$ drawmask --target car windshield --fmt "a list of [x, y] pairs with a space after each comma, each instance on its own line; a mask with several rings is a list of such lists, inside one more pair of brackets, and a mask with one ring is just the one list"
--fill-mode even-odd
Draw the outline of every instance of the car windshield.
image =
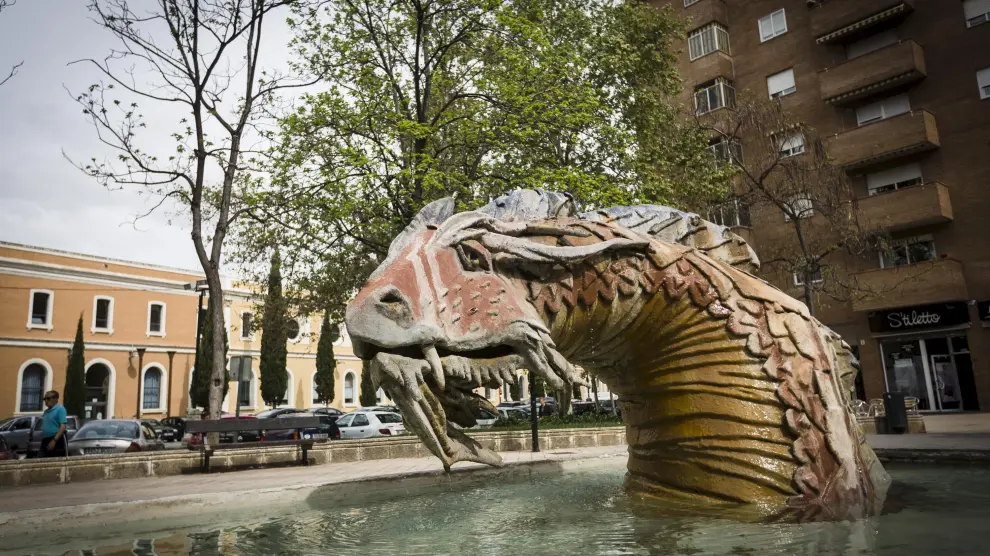
[[268, 418], [272, 418], [277, 416], [282, 413], [291, 413], [299, 410], [273, 409], [269, 410], [263, 411], [255, 415], [255, 417], [261, 419]]
[[76, 434], [72, 440], [77, 440], [107, 438], [117, 438], [134, 439], [139, 437], [139, 428], [137, 424], [133, 422], [108, 422], [95, 422], [84, 425]]
[[150, 419], [146, 419], [144, 422], [152, 426], [161, 426], [161, 424], [158, 420]]
[[377, 413], [375, 414], [378, 419], [381, 423], [388, 424], [402, 423], [403, 421], [402, 417], [398, 414], [387, 412], [389, 413], [384, 412], [382, 413]]

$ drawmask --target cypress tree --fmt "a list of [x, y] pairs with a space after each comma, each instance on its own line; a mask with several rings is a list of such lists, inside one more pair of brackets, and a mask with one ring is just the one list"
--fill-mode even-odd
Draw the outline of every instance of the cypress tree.
[[81, 313], [78, 323], [74, 342], [69, 355], [66, 373], [66, 378], [62, 401], [68, 415], [74, 415], [82, 418], [85, 414], [86, 385], [85, 380], [85, 363], [83, 333], [83, 317]]
[[546, 391], [545, 382], [543, 378], [530, 371], [531, 387], [537, 398], [547, 396]]
[[316, 357], [316, 370], [314, 378], [315, 389], [319, 398], [327, 406], [334, 400], [335, 392], [335, 376], [336, 362], [333, 349], [333, 344], [338, 338], [339, 332], [335, 326], [330, 323], [328, 311], [325, 311], [321, 328]]
[[521, 378], [519, 378], [514, 382], [510, 383], [509, 390], [513, 401], [522, 401], [522, 385]]
[[[209, 391], [213, 365], [212, 350], [213, 352], [214, 330], [211, 315], [210, 303], [208, 302], [207, 317], [204, 323], [199, 349], [196, 355], [195, 366], [192, 379], [193, 385], [190, 393], [194, 407], [203, 407], [209, 414]], [[221, 330], [224, 344], [224, 361], [229, 349], [229, 344], [225, 330]], [[229, 389], [229, 380], [223, 380], [223, 396], [226, 397]]]
[[362, 363], [362, 369], [359, 401], [363, 407], [373, 406], [377, 404], [377, 389], [374, 387], [370, 371], [370, 361], [364, 360]]
[[287, 331], [288, 317], [286, 305], [282, 290], [280, 267], [281, 261], [277, 248], [272, 256], [270, 272], [268, 278], [268, 289], [262, 316], [262, 333], [260, 363], [259, 367], [262, 399], [273, 408], [285, 399], [288, 382], [288, 375], [286, 367], [287, 357]]

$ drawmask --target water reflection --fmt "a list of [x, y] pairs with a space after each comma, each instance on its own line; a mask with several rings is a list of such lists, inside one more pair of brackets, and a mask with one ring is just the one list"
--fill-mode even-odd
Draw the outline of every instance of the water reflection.
[[[852, 522], [784, 523], [755, 523], [726, 519], [671, 515], [626, 494], [621, 485], [624, 469], [619, 467], [552, 477], [536, 476], [516, 482], [505, 482], [361, 504], [344, 508], [313, 498], [308, 508], [301, 508], [298, 514], [259, 518], [253, 523], [187, 534], [168, 534], [135, 540], [125, 545], [83, 547], [63, 554], [189, 556], [423, 555], [448, 554], [479, 556], [514, 555], [522, 553], [633, 555], [646, 554], [681, 555], [784, 555], [887, 556], [911, 554], [966, 556], [986, 553], [986, 528], [990, 520], [990, 468], [894, 467], [893, 511], [876, 518]], [[40, 547], [36, 554], [49, 554]]]

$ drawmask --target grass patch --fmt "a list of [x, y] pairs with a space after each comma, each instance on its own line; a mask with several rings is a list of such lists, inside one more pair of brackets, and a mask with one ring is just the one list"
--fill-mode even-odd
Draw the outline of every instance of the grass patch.
[[[547, 416], [539, 419], [539, 430], [575, 428], [592, 428], [614, 426], [623, 426], [623, 421], [611, 413], [587, 413], [580, 415]], [[491, 428], [484, 430], [491, 431], [505, 431], [530, 430], [531, 424], [528, 419], [511, 418], [506, 420], [499, 419]]]

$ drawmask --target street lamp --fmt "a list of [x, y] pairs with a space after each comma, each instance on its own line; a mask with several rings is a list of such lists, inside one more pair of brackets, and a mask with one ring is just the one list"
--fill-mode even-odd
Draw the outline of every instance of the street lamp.
[[174, 350], [167, 350], [167, 354], [169, 361], [167, 385], [168, 389], [166, 395], [167, 400], [166, 403], [166, 418], [170, 417], [171, 400], [172, 382], [172, 377], [173, 361], [176, 351]]
[[540, 452], [538, 432], [538, 419], [539, 419], [536, 400], [536, 396], [532, 371], [528, 371], [529, 373], [528, 387], [530, 396], [530, 407], [532, 443], [532, 452]]
[[147, 348], [135, 348], [138, 355], [137, 380], [137, 405], [136, 418], [141, 419], [142, 403], [141, 395], [142, 393], [142, 377], [143, 359], [146, 349]]

